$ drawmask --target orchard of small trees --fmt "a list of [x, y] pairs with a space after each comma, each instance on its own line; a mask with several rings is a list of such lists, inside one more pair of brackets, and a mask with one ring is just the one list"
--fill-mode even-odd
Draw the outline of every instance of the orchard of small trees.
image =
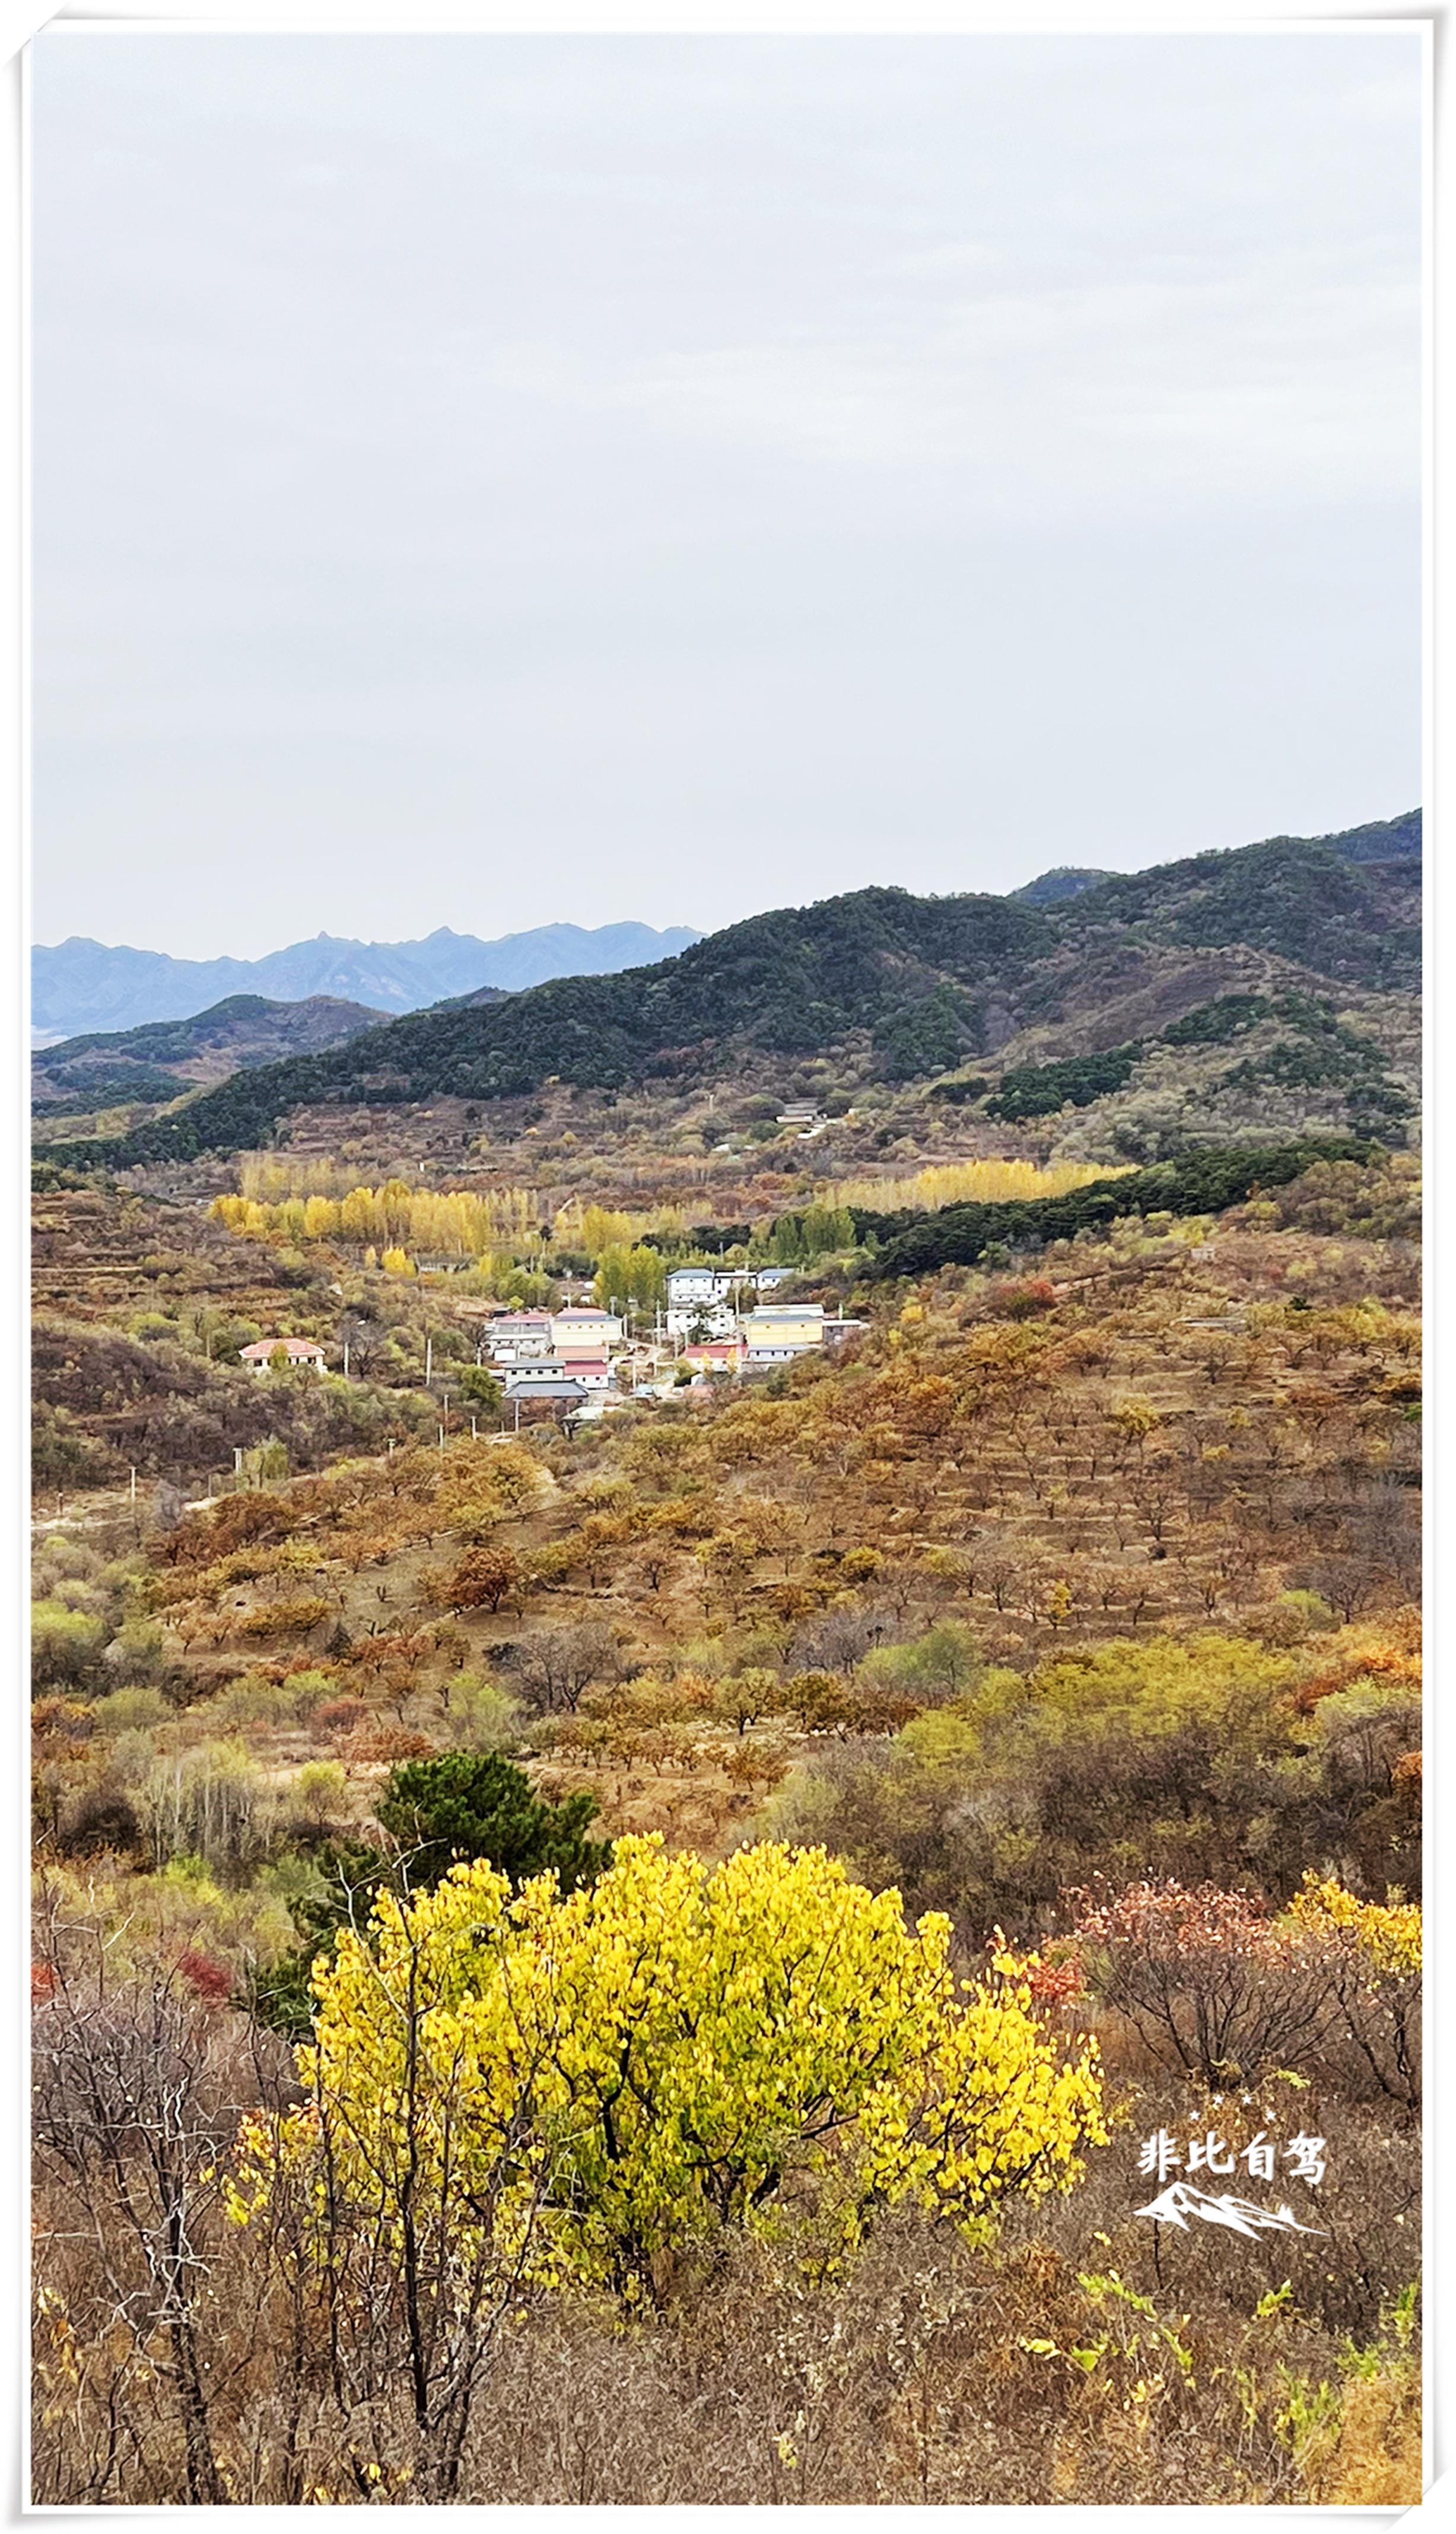
[[[45, 2504], [1410, 2504], [1418, 2488], [1421, 1981], [1420, 1329], [1409, 1171], [1336, 1156], [1239, 1192], [1195, 1169], [1151, 1213], [1089, 1210], [890, 1276], [903, 1226], [779, 1171], [768, 1143], [719, 1205], [690, 1187], [672, 1226], [630, 1185], [427, 1194], [384, 1170], [312, 1190], [284, 1152], [252, 1164], [244, 1218], [55, 1185], [43, 1191], [41, 1500], [34, 1562], [36, 2497]], [[637, 1404], [575, 1432], [494, 1433], [471, 1312], [448, 1316], [449, 1258], [472, 1308], [555, 1256], [645, 1314], [696, 1224], [705, 1254], [771, 1253], [857, 1329], [843, 1347], [758, 1379]], [[1286, 2186], [1299, 2233], [1151, 2225], [1137, 2155], [1160, 2133], [1239, 2161], [1263, 2133], [1320, 2140], [1324, 2178]], [[255, 1379], [230, 1359], [255, 1331], [313, 1333], [327, 1311], [350, 1343], [350, 1377]], [[1090, 1166], [1047, 1189], [1031, 1162], [964, 1161], [963, 1204], [1039, 1208], [1092, 1187]]]

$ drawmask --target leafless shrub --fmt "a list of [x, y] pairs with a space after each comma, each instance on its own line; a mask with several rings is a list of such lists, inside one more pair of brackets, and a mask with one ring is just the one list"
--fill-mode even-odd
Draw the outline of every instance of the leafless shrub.
[[526, 1696], [543, 1712], [576, 1711], [585, 1690], [594, 1683], [612, 1682], [622, 1676], [621, 1657], [613, 1633], [604, 1623], [586, 1621], [577, 1624], [542, 1630], [523, 1640], [514, 1651], [510, 1662]]
[[[161, 2430], [179, 2429], [183, 2455], [180, 2495], [193, 2504], [215, 2504], [227, 2496], [217, 2465], [212, 2424], [212, 2388], [200, 2347], [199, 2305], [207, 2291], [219, 2221], [219, 2162], [243, 2111], [279, 2086], [283, 2072], [278, 2047], [198, 1990], [180, 1961], [112, 1973], [109, 1946], [99, 1929], [70, 1922], [52, 1897], [39, 1911], [33, 2054], [34, 2129], [44, 2211], [39, 2262], [42, 2300], [52, 2338], [80, 2402], [84, 2370], [113, 2431], [100, 2447], [84, 2445], [68, 2459], [79, 2480], [62, 2493], [67, 2504], [91, 2504], [119, 2495], [114, 2485], [126, 2441], [139, 2442], [138, 2415], [154, 2416], [157, 2386], [163, 2388]], [[80, 2313], [46, 2305], [49, 2257], [58, 2254], [63, 2274], [84, 2246], [89, 2293]]]
[[1204, 1885], [1191, 1889], [1171, 1881], [1138, 1883], [1117, 1894], [1104, 1885], [1084, 1895], [1075, 1927], [1092, 1992], [1127, 2020], [1156, 2060], [1214, 2085], [1256, 2082], [1270, 2068], [1297, 2065], [1318, 2052], [1334, 2014], [1334, 1966], [1327, 1943], [1273, 1924], [1245, 1895]]

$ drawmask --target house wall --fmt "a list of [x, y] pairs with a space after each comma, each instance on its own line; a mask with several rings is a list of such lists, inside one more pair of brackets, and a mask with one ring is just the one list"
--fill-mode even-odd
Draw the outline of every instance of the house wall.
[[558, 1358], [571, 1355], [597, 1356], [623, 1340], [623, 1323], [619, 1317], [609, 1314], [593, 1315], [588, 1321], [564, 1313], [554, 1317], [551, 1324], [552, 1351]]
[[681, 1306], [672, 1303], [664, 1313], [664, 1326], [668, 1337], [689, 1337], [695, 1327], [705, 1325], [712, 1336], [731, 1336], [737, 1325], [736, 1316], [727, 1301], [703, 1301]]
[[743, 1331], [752, 1355], [765, 1349], [781, 1349], [800, 1353], [821, 1346], [823, 1339], [823, 1321], [821, 1313], [800, 1316], [787, 1308], [777, 1311], [770, 1307], [758, 1309], [743, 1321]]

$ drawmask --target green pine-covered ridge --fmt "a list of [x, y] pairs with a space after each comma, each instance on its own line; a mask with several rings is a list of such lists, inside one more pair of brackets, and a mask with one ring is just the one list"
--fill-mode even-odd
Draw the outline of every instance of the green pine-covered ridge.
[[1079, 977], [1097, 962], [1151, 975], [1170, 952], [1241, 945], [1337, 986], [1381, 992], [1413, 991], [1420, 983], [1420, 813], [1330, 839], [1283, 838], [1109, 878], [1044, 907], [982, 893], [924, 898], [883, 886], [759, 915], [702, 938], [669, 961], [613, 975], [556, 979], [494, 1003], [449, 1002], [362, 1032], [343, 1045], [241, 1072], [122, 1138], [47, 1146], [52, 1163], [122, 1168], [254, 1148], [269, 1141], [291, 1112], [308, 1105], [412, 1103], [448, 1095], [474, 1101], [533, 1091], [549, 1078], [601, 1090], [730, 1076], [746, 1051], [793, 1058], [867, 1033], [885, 1081], [932, 1076], [980, 1054], [993, 1001], [1020, 1024], [1056, 1018]]

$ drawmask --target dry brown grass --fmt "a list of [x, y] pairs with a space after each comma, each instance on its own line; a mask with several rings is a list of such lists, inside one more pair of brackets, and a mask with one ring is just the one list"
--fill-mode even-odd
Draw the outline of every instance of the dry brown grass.
[[[887, 2220], [842, 2276], [812, 2280], [784, 2254], [741, 2241], [708, 2275], [685, 2273], [670, 2311], [630, 2324], [583, 2301], [551, 2296], [524, 2307], [497, 2343], [465, 2454], [458, 2501], [543, 2504], [1411, 2504], [1419, 2494], [1419, 2383], [1411, 2358], [1382, 2349], [1368, 2374], [1346, 2379], [1343, 2342], [1294, 2297], [1261, 2318], [1255, 2308], [1288, 2267], [1234, 2238], [1199, 2242], [1194, 2260], [1158, 2285], [1146, 2226], [1121, 2214], [1110, 2244], [1086, 2223], [1103, 2192], [1066, 2203], [1053, 2241], [1038, 2231], [982, 2251], [907, 2215]], [[216, 2386], [212, 2414], [219, 2467], [236, 2501], [420, 2499], [429, 2481], [404, 2390], [343, 2414], [330, 2392], [326, 2339], [297, 2323], [261, 2273], [258, 2248], [235, 2236], [224, 2247], [202, 2321]], [[53, 2312], [41, 2329], [37, 2498], [73, 2500], [108, 2418], [105, 2350], [85, 2352], [82, 2383], [65, 2384]], [[183, 2458], [161, 2389], [125, 2388], [129, 2432], [102, 2500], [181, 2499]], [[1114, 2273], [1146, 2308], [1100, 2285]], [[73, 2256], [62, 2275], [73, 2298], [80, 2286]]]

